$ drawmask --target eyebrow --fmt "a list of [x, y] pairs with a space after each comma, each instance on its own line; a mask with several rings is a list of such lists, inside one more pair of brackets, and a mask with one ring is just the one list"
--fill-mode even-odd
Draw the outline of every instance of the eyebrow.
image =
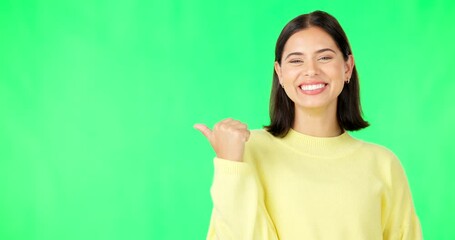
[[[289, 53], [286, 57], [285, 60], [291, 56], [295, 55], [297, 56], [301, 56], [305, 54], [301, 52], [291, 52], [293, 53]], [[322, 48], [324, 49], [320, 49], [315, 52], [316, 53], [321, 53], [326, 51], [330, 51], [336, 54], [336, 53], [333, 49], [327, 48]]]

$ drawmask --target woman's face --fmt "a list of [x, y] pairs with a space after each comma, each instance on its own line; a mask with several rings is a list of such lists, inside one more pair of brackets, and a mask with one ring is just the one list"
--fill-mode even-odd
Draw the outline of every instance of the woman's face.
[[281, 63], [275, 62], [275, 70], [282, 85], [287, 95], [294, 103], [296, 108], [308, 108], [313, 109], [320, 108], [336, 109], [337, 99], [343, 88], [345, 83], [351, 76], [354, 63], [351, 54], [346, 62], [341, 52], [330, 35], [320, 28], [316, 27], [311, 27], [296, 33], [289, 38], [284, 47]]

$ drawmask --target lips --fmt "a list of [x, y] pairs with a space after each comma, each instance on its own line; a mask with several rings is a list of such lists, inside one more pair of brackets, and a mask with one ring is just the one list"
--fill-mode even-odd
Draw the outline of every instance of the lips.
[[320, 93], [323, 92], [328, 84], [323, 82], [319, 82], [315, 83], [304, 83], [300, 85], [299, 84], [299, 88], [303, 91], [301, 92], [307, 95], [315, 95]]
[[304, 84], [300, 86], [301, 89], [305, 91], [310, 91], [324, 88], [327, 85], [323, 83], [318, 83], [320, 84]]

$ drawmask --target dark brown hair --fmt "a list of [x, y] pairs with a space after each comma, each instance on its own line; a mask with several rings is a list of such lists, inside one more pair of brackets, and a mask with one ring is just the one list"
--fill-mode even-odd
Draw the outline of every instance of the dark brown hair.
[[[319, 27], [330, 35], [333, 39], [342, 53], [345, 62], [352, 53], [347, 37], [339, 23], [334, 17], [327, 13], [322, 11], [316, 11], [298, 16], [289, 22], [282, 30], [277, 40], [275, 51], [275, 61], [281, 65], [282, 56], [285, 44], [292, 35], [300, 31], [310, 27]], [[355, 65], [349, 83], [345, 84], [343, 89], [338, 97], [337, 106], [337, 117], [339, 125], [343, 129], [351, 131], [359, 130], [370, 126], [362, 117], [362, 113], [360, 101], [359, 84], [358, 74]], [[294, 102], [289, 98], [280, 84], [277, 74], [274, 69], [272, 88], [270, 102], [270, 125], [265, 126], [268, 132], [278, 137], [284, 137], [293, 125], [295, 115]]]

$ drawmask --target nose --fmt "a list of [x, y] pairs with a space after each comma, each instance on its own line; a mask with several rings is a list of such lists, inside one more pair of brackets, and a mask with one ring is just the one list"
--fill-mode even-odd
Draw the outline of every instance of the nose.
[[303, 64], [305, 76], [313, 76], [318, 74], [317, 63], [313, 60], [308, 60], [310, 61], [306, 61], [305, 64]]

